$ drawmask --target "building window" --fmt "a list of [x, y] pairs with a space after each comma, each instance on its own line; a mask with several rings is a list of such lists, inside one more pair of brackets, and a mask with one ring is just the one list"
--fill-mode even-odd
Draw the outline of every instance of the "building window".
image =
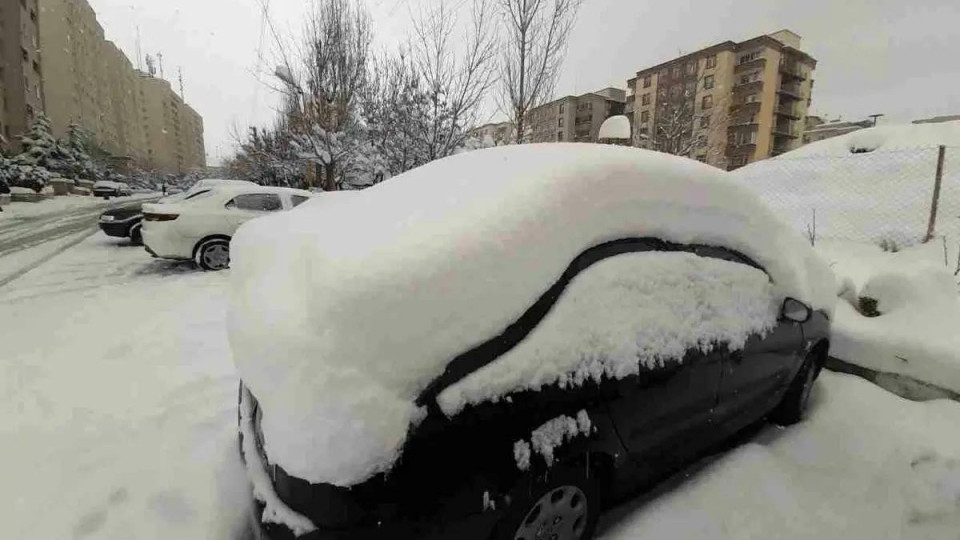
[[564, 139], [564, 134], [562, 131], [558, 131], [557, 134], [557, 141], [563, 141]]
[[670, 91], [671, 92], [671, 96], [674, 100], [680, 96], [681, 86], [682, 85], [678, 84], [672, 87]]
[[652, 77], [649, 75], [644, 78], [643, 85], [644, 88], [648, 88], [651, 86], [652, 82]]
[[710, 122], [710, 118], [708, 115], [704, 115], [700, 117], [700, 128], [705, 128], [709, 127]]
[[21, 48], [21, 53], [23, 61], [28, 61], [29, 59], [29, 55], [26, 49], [22, 47]]
[[706, 59], [706, 67], [707, 69], [711, 69], [716, 67], [717, 59], [716, 55], [712, 55]]
[[564, 125], [564, 119], [565, 118], [561, 117], [559, 118], [558, 119], [558, 127], [563, 127]]
[[696, 83], [693, 81], [688, 81], [685, 86], [685, 91], [684, 96], [692, 96], [695, 92]]
[[680, 65], [676, 65], [673, 69], [673, 77], [680, 77], [681, 75], [681, 67]]
[[753, 103], [758, 101], [758, 97], [757, 94], [751, 94], [746, 97], [746, 102], [749, 103]]
[[696, 73], [696, 62], [688, 62], [686, 65], [686, 71], [688, 75], [691, 75]]
[[702, 101], [701, 108], [705, 110], [713, 107], [713, 99], [712, 95], [707, 95], [703, 96]]
[[644, 123], [648, 122], [649, 118], [649, 111], [643, 111], [642, 110], [640, 119], [642, 123]]
[[649, 105], [650, 103], [650, 93], [646, 93], [641, 96], [641, 101], [642, 105]]
[[738, 64], [743, 64], [757, 59], [761, 57], [761, 51], [754, 51], [749, 53], [743, 54], [738, 57]]
[[559, 114], [563, 114], [564, 112], [564, 105], [562, 102], [559, 106]]
[[668, 78], [669, 74], [669, 70], [665, 69], [660, 72], [659, 77], [662, 80]]
[[710, 89], [714, 88], [714, 75], [710, 75], [703, 78], [704, 82], [703, 85], [704, 89]]

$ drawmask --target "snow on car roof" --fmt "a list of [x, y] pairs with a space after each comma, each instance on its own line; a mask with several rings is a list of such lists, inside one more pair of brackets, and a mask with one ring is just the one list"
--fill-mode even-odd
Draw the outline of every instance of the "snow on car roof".
[[625, 237], [655, 237], [673, 242], [711, 244], [738, 250], [762, 265], [772, 278], [776, 295], [796, 297], [826, 311], [832, 310], [835, 288], [833, 275], [800, 236], [785, 227], [751, 192], [728, 181], [727, 173], [695, 161], [632, 148], [582, 144], [547, 144], [498, 147], [441, 159], [363, 191], [319, 197], [292, 210], [249, 222], [240, 228], [231, 243], [233, 292], [230, 313], [230, 338], [235, 362], [243, 379], [262, 405], [266, 453], [293, 474], [314, 482], [352, 485], [391, 467], [411, 425], [424, 413], [414, 403], [418, 395], [458, 354], [503, 331], [538, 298], [582, 251], [598, 244]]

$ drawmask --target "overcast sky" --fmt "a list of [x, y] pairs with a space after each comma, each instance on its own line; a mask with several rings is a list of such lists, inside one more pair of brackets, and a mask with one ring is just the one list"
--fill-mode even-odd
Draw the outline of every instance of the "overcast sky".
[[[941, 114], [960, 114], [960, 66], [956, 54], [960, 47], [960, 0], [798, 0], [783, 1], [745, 0], [658, 1], [628, 0], [584, 0], [555, 95], [583, 93], [609, 86], [621, 87], [638, 70], [672, 58], [680, 51], [689, 52], [727, 39], [737, 41], [787, 28], [803, 36], [803, 50], [818, 60], [812, 110], [819, 114], [852, 119], [875, 113], [887, 113], [886, 121], [901, 121]], [[209, 165], [233, 153], [233, 130], [271, 122], [278, 97], [271, 74], [277, 51], [269, 31], [263, 31], [261, 0], [89, 0], [109, 38], [117, 43], [136, 65], [137, 26], [143, 54], [163, 52], [164, 75], [177, 88], [177, 69], [182, 66], [186, 101], [203, 116]], [[377, 48], [391, 47], [409, 34], [411, 13], [435, 0], [365, 0], [375, 23]], [[270, 18], [280, 33], [291, 38], [300, 31], [310, 0], [262, 0], [269, 3]]]

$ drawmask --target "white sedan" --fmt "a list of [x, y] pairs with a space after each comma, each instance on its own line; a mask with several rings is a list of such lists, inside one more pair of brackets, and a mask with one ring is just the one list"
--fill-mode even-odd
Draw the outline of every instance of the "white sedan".
[[240, 225], [254, 218], [274, 212], [291, 209], [309, 199], [313, 195], [308, 191], [286, 188], [251, 185], [220, 187], [193, 193], [184, 200], [172, 203], [143, 205], [143, 215], [142, 236], [146, 250], [156, 257], [180, 260], [195, 260], [204, 270], [219, 270], [229, 267], [230, 239]]

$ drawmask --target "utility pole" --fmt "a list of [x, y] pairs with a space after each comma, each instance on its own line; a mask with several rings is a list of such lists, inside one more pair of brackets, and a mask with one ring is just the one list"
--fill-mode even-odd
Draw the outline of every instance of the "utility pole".
[[183, 78], [182, 71], [182, 66], [181, 66], [179, 67], [178, 68], [178, 76], [181, 100], [185, 101], [184, 92]]
[[878, 118], [886, 115], [881, 113], [880, 114], [876, 114], [868, 115], [868, 118], [871, 118], [873, 121], [874, 128], [877, 124]]
[[160, 78], [163, 79], [164, 77], [163, 65], [162, 60], [163, 56], [161, 52], [157, 54], [157, 55], [159, 67]]
[[142, 59], [141, 44], [141, 37], [140, 28], [138, 24], [137, 29], [136, 45], [137, 63], [137, 67], [138, 71], [143, 71]]

